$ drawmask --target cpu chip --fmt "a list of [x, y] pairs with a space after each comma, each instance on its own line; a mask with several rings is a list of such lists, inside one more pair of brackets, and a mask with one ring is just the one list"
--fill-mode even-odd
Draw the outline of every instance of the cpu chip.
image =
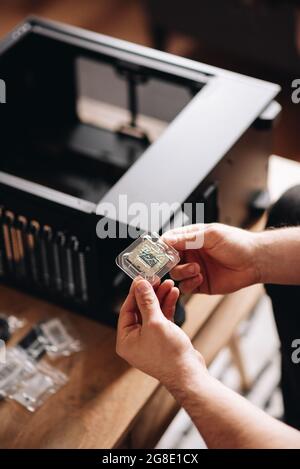
[[159, 236], [156, 234], [143, 234], [136, 240], [124, 251], [116, 258], [117, 265], [133, 279], [139, 275], [147, 279], [150, 283], [154, 283], [157, 279], [161, 278], [179, 262], [180, 258], [177, 251], [160, 240]]

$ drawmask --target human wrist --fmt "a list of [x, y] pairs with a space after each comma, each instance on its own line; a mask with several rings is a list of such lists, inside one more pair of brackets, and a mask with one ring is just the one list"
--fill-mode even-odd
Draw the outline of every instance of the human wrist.
[[186, 397], [193, 390], [209, 376], [203, 357], [199, 352], [194, 349], [174, 362], [172, 373], [165, 376], [165, 378], [161, 380], [163, 384], [175, 398], [178, 401], [182, 404]]
[[256, 271], [257, 279], [257, 283], [270, 283], [272, 276], [272, 261], [271, 263], [272, 255], [272, 250], [274, 233], [270, 230], [271, 231], [264, 231], [259, 233], [255, 233], [255, 248], [254, 259]]

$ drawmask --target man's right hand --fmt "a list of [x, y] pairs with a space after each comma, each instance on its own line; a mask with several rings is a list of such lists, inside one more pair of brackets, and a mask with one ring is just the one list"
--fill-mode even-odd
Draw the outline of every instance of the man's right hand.
[[[181, 256], [181, 263], [174, 268], [170, 273], [173, 279], [180, 282], [179, 286], [182, 293], [193, 293], [198, 292], [212, 294], [221, 294], [230, 293], [244, 287], [260, 282], [260, 272], [258, 267], [257, 250], [257, 234], [244, 230], [217, 223], [211, 224], [198, 224], [168, 231], [161, 237], [165, 242], [179, 251]], [[204, 245], [198, 249], [190, 249], [191, 242], [202, 236]]]

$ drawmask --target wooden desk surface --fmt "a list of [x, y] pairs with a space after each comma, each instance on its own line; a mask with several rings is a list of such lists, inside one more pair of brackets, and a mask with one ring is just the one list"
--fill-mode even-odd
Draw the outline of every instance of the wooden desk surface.
[[[55, 365], [69, 375], [69, 382], [57, 394], [53, 396], [35, 413], [31, 413], [13, 401], [0, 401], [0, 448], [111, 448], [121, 445], [126, 436], [134, 428], [135, 424], [155, 393], [162, 387], [156, 380], [129, 366], [115, 354], [115, 334], [114, 330], [12, 289], [0, 286], [0, 311], [13, 314], [24, 318], [29, 322], [23, 329], [14, 334], [11, 345], [27, 332], [33, 324], [44, 318], [65, 315], [71, 320], [84, 344], [84, 350], [69, 357], [65, 357], [55, 361]], [[224, 343], [222, 338], [226, 337], [225, 326], [231, 335], [233, 325], [228, 322], [229, 326], [222, 324], [222, 335], [218, 334], [214, 327], [216, 340], [211, 341], [211, 333], [205, 340], [205, 324], [209, 323], [224, 300], [219, 296], [209, 297], [205, 295], [198, 295], [190, 298], [186, 305], [188, 319], [183, 328], [191, 338], [195, 339], [209, 362]], [[239, 293], [250, 299], [251, 305], [259, 293], [255, 286]], [[234, 297], [236, 311], [240, 311], [240, 297]], [[203, 340], [198, 337], [199, 331], [204, 335]], [[236, 319], [233, 313], [230, 318]]]

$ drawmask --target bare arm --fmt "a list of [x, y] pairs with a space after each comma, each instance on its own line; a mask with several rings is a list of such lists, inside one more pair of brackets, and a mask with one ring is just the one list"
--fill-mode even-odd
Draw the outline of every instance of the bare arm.
[[256, 239], [256, 260], [260, 274], [260, 281], [264, 283], [300, 285], [300, 226], [293, 228], [286, 228], [269, 230], [255, 235]]
[[169, 384], [168, 388], [175, 398], [190, 416], [204, 439], [209, 448], [300, 448], [300, 433], [292, 428], [274, 419], [250, 403], [246, 399], [229, 389], [199, 368], [189, 372], [189, 378]]

